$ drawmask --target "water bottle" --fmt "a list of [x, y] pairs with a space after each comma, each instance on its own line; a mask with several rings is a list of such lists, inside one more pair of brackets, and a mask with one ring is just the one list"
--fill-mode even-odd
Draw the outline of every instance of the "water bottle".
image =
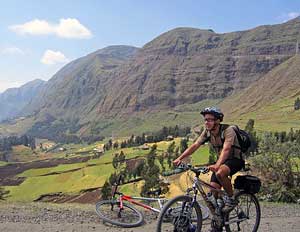
[[218, 198], [217, 201], [217, 206], [216, 211], [217, 215], [221, 215], [222, 209], [224, 206], [224, 201], [220, 198]]
[[223, 199], [219, 198], [218, 197], [217, 202], [218, 208], [222, 209], [224, 207], [224, 203]]
[[207, 195], [208, 200], [211, 202], [214, 208], [217, 208], [217, 202], [213, 194], [211, 193], [213, 192], [209, 192]]

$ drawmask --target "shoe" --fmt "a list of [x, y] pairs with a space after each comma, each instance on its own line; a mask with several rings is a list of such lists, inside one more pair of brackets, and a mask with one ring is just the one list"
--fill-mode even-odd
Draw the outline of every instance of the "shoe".
[[234, 209], [237, 205], [238, 204], [237, 200], [234, 199], [234, 197], [227, 197], [225, 203], [225, 204], [222, 210], [223, 213], [228, 213]]

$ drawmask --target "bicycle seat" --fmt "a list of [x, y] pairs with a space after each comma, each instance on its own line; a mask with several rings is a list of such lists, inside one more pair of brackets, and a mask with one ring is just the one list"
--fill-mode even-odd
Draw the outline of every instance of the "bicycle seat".
[[161, 188], [151, 191], [149, 191], [148, 190], [147, 195], [160, 195], [162, 192]]

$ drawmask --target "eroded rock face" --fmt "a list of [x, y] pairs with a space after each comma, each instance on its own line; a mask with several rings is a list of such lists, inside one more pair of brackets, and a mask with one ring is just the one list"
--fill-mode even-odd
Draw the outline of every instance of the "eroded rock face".
[[131, 63], [118, 74], [111, 88], [114, 95], [108, 95], [98, 108], [104, 113], [116, 110], [144, 110], [150, 107], [171, 107], [182, 104], [196, 102], [209, 98], [223, 98], [248, 86], [276, 66], [295, 54], [296, 39], [300, 30], [300, 20], [297, 19], [284, 24], [271, 26], [263, 26], [247, 31], [219, 34], [209, 30], [203, 30], [188, 28], [178, 28], [163, 34], [144, 46], [137, 54]]
[[88, 125], [104, 117], [112, 119], [117, 115], [155, 109], [170, 109], [178, 105], [194, 103], [206, 99], [220, 99], [231, 95], [255, 82], [268, 72], [295, 54], [296, 41], [300, 33], [300, 17], [286, 23], [269, 26], [262, 26], [246, 31], [218, 34], [210, 30], [203, 30], [191, 28], [178, 28], [165, 33], [159, 36], [140, 49], [126, 46], [116, 46], [100, 50], [87, 56], [74, 61], [67, 65], [61, 70], [47, 83], [48, 89], [34, 99], [27, 108], [27, 114], [35, 114], [35, 121], [45, 122], [45, 115], [50, 114], [58, 120], [65, 119], [66, 130], [71, 130], [73, 134], [80, 130], [88, 131]]

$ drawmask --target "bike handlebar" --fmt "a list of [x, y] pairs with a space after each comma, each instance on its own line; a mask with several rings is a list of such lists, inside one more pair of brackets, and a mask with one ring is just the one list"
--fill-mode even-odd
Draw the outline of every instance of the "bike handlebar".
[[177, 168], [171, 171], [167, 172], [166, 172], [162, 175], [166, 176], [170, 175], [177, 174], [190, 170], [194, 172], [196, 175], [205, 174], [209, 172], [209, 169], [206, 167], [197, 167], [193, 166], [190, 164], [181, 163]]

